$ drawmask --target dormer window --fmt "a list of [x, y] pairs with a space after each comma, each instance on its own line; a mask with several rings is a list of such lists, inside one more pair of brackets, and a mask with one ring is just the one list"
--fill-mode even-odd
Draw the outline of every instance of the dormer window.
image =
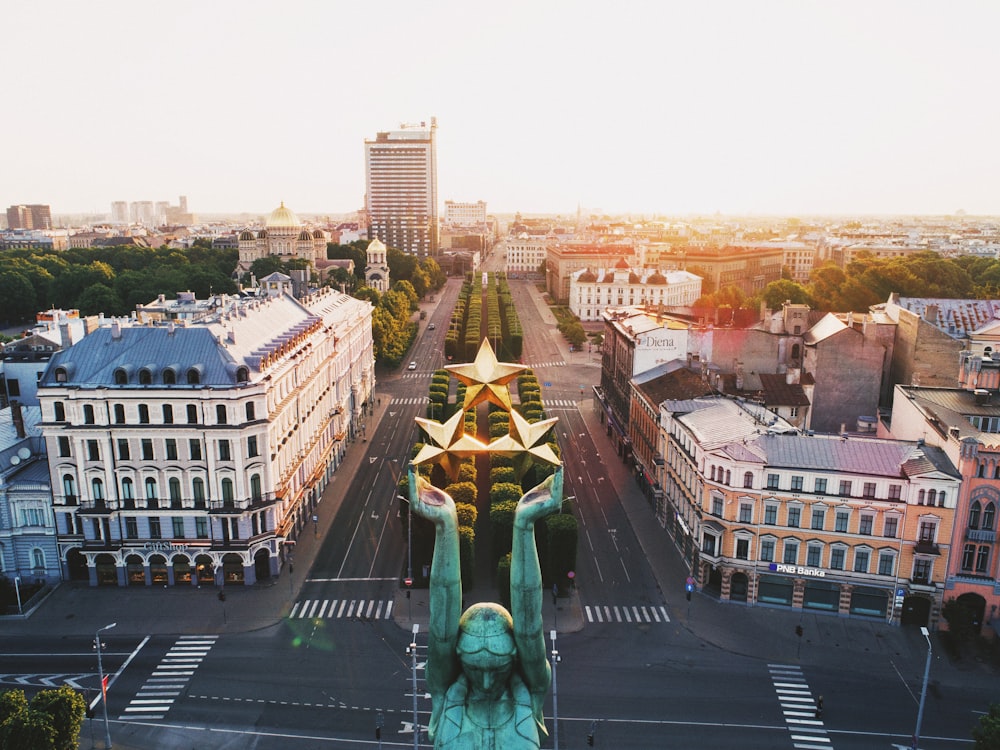
[[152, 384], [152, 374], [150, 370], [146, 368], [142, 368], [139, 372], [138, 378], [139, 384], [144, 385], [148, 385]]
[[117, 385], [126, 385], [128, 382], [128, 375], [126, 371], [122, 368], [117, 368], [114, 372], [114, 383]]

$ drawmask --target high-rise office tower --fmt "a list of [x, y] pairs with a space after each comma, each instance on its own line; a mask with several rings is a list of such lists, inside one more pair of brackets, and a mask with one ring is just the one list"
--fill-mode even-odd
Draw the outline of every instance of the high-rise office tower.
[[111, 204], [111, 222], [115, 224], [129, 224], [129, 207], [127, 201], [113, 201]]
[[412, 254], [423, 256], [436, 253], [438, 246], [438, 202], [436, 156], [436, 118], [431, 118], [429, 129], [423, 122], [418, 125], [403, 124], [399, 130], [379, 132], [374, 140], [365, 140], [366, 172], [366, 207], [369, 219], [369, 239], [378, 239], [387, 246]]
[[49, 205], [41, 204], [33, 204], [29, 205], [11, 205], [6, 212], [7, 216], [8, 228], [13, 229], [25, 229], [48, 230], [52, 229], [51, 209]]

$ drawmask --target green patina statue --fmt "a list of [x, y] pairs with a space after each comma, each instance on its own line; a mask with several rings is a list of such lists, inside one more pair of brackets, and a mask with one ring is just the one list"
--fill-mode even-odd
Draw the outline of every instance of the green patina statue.
[[539, 747], [546, 734], [542, 707], [551, 682], [550, 666], [546, 657], [542, 618], [542, 580], [534, 534], [536, 521], [561, 509], [563, 487], [562, 467], [519, 500], [515, 514], [511, 563], [511, 612], [496, 603], [476, 603], [461, 613], [462, 601], [458, 523], [454, 501], [449, 495], [425, 480], [409, 467], [409, 495], [413, 512], [431, 521], [435, 527], [435, 547], [430, 575], [430, 617], [426, 685], [433, 701], [428, 733], [436, 749], [515, 750]]

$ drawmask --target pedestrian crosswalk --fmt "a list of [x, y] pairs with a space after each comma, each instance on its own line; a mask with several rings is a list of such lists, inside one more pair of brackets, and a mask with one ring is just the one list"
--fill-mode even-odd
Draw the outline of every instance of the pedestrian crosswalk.
[[799, 750], [832, 750], [832, 745], [822, 720], [822, 696], [814, 698], [800, 667], [793, 665], [769, 664], [768, 668], [780, 703], [786, 724], [791, 734], [793, 746]]
[[569, 363], [563, 360], [554, 360], [556, 361], [540, 362], [528, 362], [524, 364], [531, 369], [535, 369], [547, 367], [554, 367], [565, 366]]
[[[390, 403], [397, 406], [427, 406], [430, 402], [429, 397], [407, 397], [405, 398], [393, 398]], [[570, 399], [543, 399], [543, 407], [547, 409], [558, 408], [578, 408], [578, 401]]]
[[196, 670], [215, 643], [218, 636], [181, 636], [168, 651], [121, 715], [119, 720], [154, 720], [163, 719], [175, 700], [185, 688]]
[[583, 610], [587, 621], [591, 623], [625, 623], [642, 624], [669, 623], [670, 619], [664, 606], [585, 605]]
[[393, 600], [343, 599], [304, 599], [296, 602], [289, 614], [289, 618], [296, 619], [342, 619], [371, 620], [390, 619], [393, 606]]

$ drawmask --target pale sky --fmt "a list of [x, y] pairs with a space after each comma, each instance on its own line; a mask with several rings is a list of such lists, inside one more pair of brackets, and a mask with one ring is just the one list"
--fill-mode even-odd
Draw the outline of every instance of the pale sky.
[[635, 215], [704, 213], [751, 214], [1000, 213], [1000, 98], [998, 94], [1000, 2], [746, 0], [556, 1], [244, 0], [7, 0], [0, 9], [2, 86], [0, 210], [13, 203], [49, 203], [54, 213], [109, 212], [113, 200], [188, 201], [193, 212], [269, 212], [282, 201], [298, 213], [346, 213], [363, 206], [364, 141], [403, 122], [438, 120], [439, 200], [487, 201], [489, 211], [574, 214], [577, 208]]

